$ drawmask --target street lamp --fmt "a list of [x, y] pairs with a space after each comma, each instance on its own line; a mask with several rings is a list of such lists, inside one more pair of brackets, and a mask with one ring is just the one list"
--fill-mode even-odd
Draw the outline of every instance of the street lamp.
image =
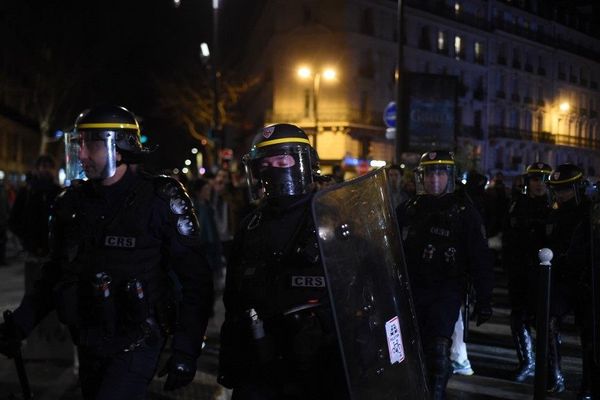
[[320, 71], [312, 71], [310, 67], [306, 66], [300, 66], [297, 71], [298, 77], [303, 80], [307, 80], [312, 78], [313, 115], [314, 119], [314, 127], [313, 146], [316, 151], [317, 149], [317, 136], [319, 129], [318, 102], [320, 89], [321, 77], [326, 81], [333, 81], [337, 78], [337, 73], [335, 69], [329, 67], [325, 68]]

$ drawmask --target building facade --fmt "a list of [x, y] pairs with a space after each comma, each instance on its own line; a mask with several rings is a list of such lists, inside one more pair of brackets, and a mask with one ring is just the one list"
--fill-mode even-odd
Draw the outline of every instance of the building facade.
[[[464, 169], [475, 167], [487, 173], [502, 171], [508, 175], [521, 173], [526, 165], [536, 160], [554, 164], [569, 162], [582, 166], [590, 176], [600, 174], [600, 130], [598, 118], [600, 107], [600, 39], [590, 34], [584, 20], [557, 13], [546, 1], [454, 0], [404, 0], [404, 71], [451, 75], [458, 77], [457, 152]], [[391, 161], [394, 154], [394, 142], [386, 138], [382, 115], [385, 106], [396, 98], [397, 30], [397, 2], [388, 0], [307, 0], [299, 1], [271, 0], [266, 3], [263, 14], [252, 33], [245, 67], [249, 73], [264, 72], [265, 84], [246, 112], [253, 121], [295, 123], [305, 128], [316, 141], [317, 148], [325, 164], [354, 159]], [[327, 80], [327, 71], [335, 71], [335, 79]], [[304, 80], [297, 73], [304, 67]]]

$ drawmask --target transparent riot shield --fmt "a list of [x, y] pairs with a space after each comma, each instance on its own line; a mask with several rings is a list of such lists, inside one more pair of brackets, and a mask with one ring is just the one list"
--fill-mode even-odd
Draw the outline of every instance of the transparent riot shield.
[[428, 398], [421, 348], [397, 222], [390, 201], [386, 176], [383, 168], [361, 177], [323, 190], [315, 195], [312, 208], [340, 346], [350, 395], [352, 400], [365, 399], [423, 399]]
[[600, 363], [600, 279], [600, 198], [596, 196], [593, 200], [591, 207], [591, 219], [590, 223], [591, 229], [591, 260], [590, 273], [592, 305], [591, 307], [592, 317], [592, 340], [594, 351], [594, 356], [596, 363]]

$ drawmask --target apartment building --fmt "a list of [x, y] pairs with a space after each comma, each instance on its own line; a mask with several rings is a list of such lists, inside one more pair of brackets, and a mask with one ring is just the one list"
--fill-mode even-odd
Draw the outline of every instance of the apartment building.
[[[502, 171], [508, 175], [520, 173], [528, 163], [540, 160], [554, 165], [565, 162], [577, 163], [591, 175], [600, 175], [600, 136], [598, 116], [600, 109], [600, 39], [592, 33], [592, 27], [583, 17], [563, 12], [546, 1], [454, 0], [404, 0], [404, 71], [450, 75], [458, 77], [457, 154], [464, 168], [476, 167], [486, 172]], [[263, 13], [251, 35], [245, 67], [248, 73], [263, 73], [265, 83], [247, 111], [252, 121], [297, 123], [310, 133], [325, 164], [338, 162], [343, 159], [392, 160], [395, 142], [386, 138], [382, 114], [387, 103], [395, 99], [397, 51], [397, 2], [388, 0], [308, 0], [298, 1], [272, 0], [266, 2]]]

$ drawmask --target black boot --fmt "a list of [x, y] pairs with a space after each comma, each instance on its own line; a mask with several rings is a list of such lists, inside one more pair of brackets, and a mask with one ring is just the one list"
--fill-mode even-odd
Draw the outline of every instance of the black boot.
[[517, 353], [519, 364], [514, 376], [514, 380], [518, 382], [524, 382], [527, 378], [535, 376], [535, 357], [530, 329], [519, 316], [511, 317], [511, 329]]
[[559, 349], [560, 342], [559, 337], [558, 319], [551, 317], [549, 327], [548, 363], [548, 381], [547, 392], [558, 393], [565, 391], [565, 380], [561, 370], [561, 359]]
[[437, 337], [427, 350], [427, 358], [429, 378], [429, 384], [431, 399], [436, 400], [446, 400], [446, 386], [452, 370], [451, 366], [450, 355], [451, 340], [443, 337]]

